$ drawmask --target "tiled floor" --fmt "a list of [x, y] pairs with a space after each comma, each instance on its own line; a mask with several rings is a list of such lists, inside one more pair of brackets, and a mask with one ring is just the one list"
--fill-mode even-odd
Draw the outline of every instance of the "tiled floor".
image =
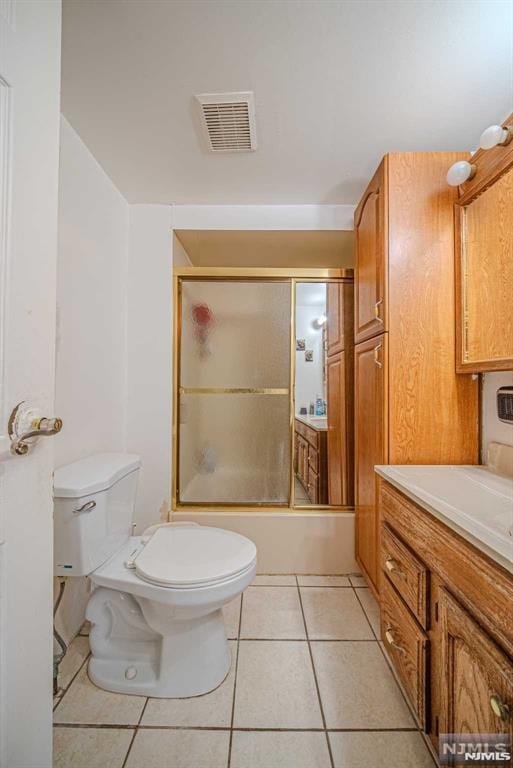
[[63, 768], [434, 768], [432, 760], [378, 642], [379, 616], [376, 603], [360, 576], [258, 576], [242, 597], [227, 606], [225, 619], [233, 657], [231, 672], [219, 688], [204, 696], [182, 700], [149, 699], [110, 693], [96, 688], [87, 677], [88, 640], [85, 632], [75, 639], [63, 663], [59, 680], [64, 690], [55, 704], [54, 767]]

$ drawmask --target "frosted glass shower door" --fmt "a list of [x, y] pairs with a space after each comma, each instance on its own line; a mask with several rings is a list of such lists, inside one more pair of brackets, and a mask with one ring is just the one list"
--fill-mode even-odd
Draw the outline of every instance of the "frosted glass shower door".
[[289, 500], [290, 470], [290, 372], [291, 292], [290, 281], [185, 280], [181, 281], [181, 323], [179, 389], [178, 498], [181, 503], [207, 504], [286, 504]]

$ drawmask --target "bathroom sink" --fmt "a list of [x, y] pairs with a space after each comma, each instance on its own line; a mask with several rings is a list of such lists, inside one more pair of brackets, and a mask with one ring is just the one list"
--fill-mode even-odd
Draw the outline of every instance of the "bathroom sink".
[[493, 472], [485, 465], [411, 466], [399, 466], [377, 467], [378, 473], [455, 528], [491, 553], [509, 570], [513, 573], [513, 479]]

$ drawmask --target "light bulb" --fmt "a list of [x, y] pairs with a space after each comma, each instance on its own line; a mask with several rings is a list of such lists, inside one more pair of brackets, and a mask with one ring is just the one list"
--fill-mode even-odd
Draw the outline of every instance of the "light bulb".
[[476, 170], [476, 166], [465, 160], [455, 162], [449, 169], [447, 175], [447, 183], [452, 186], [459, 186], [459, 185], [474, 177]]
[[499, 145], [507, 143], [511, 132], [499, 125], [493, 125], [485, 129], [481, 135], [479, 144], [481, 149], [487, 150]]

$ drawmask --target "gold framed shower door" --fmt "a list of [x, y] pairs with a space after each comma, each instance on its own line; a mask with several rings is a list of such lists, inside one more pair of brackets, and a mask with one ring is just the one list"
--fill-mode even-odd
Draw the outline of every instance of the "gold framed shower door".
[[[295, 505], [294, 490], [295, 408], [295, 334], [296, 312], [296, 283], [315, 282], [328, 283], [353, 278], [353, 269], [313, 268], [235, 268], [213, 267], [180, 267], [173, 270], [173, 326], [172, 341], [173, 345], [172, 398], [172, 485], [171, 489], [172, 511], [208, 511], [223, 510], [229, 512], [244, 512], [258, 510], [300, 513], [352, 512], [354, 507], [323, 505]], [[224, 502], [187, 502], [181, 500], [179, 491], [180, 429], [180, 398], [181, 394], [232, 394], [289, 395], [289, 490], [288, 501], [283, 503], [269, 502], [234, 503]], [[253, 280], [265, 282], [290, 282], [290, 332], [289, 387], [285, 388], [181, 387], [182, 299], [182, 285], [184, 281], [204, 281], [249, 282]]]

